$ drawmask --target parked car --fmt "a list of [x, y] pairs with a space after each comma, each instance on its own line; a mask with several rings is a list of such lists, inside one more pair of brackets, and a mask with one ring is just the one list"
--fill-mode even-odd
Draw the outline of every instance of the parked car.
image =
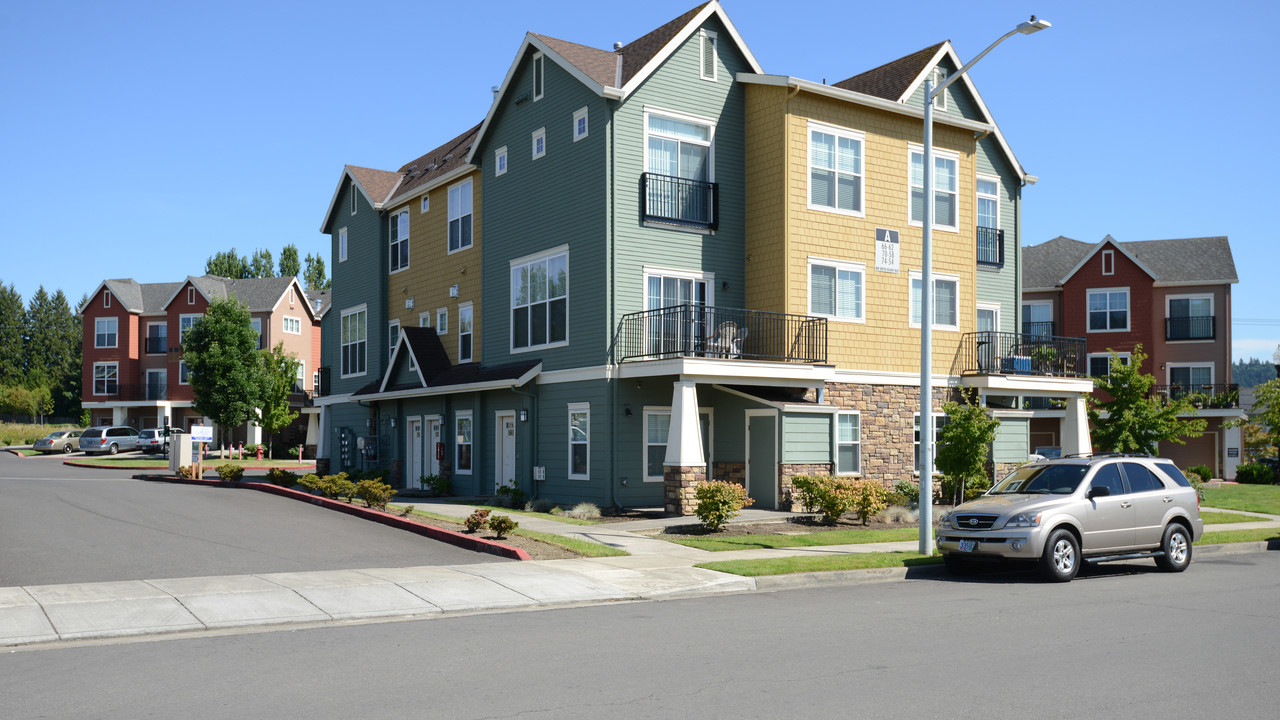
[[84, 430], [79, 439], [79, 448], [88, 454], [115, 454], [123, 450], [132, 450], [138, 447], [139, 431], [129, 426], [97, 426]]
[[1051, 581], [1068, 582], [1076, 575], [1082, 563], [1148, 557], [1163, 570], [1180, 573], [1191, 563], [1192, 543], [1204, 533], [1197, 494], [1183, 473], [1170, 460], [1141, 455], [1108, 454], [1043, 460], [1020, 467], [982, 496], [958, 506], [939, 518], [938, 545], [948, 569], [957, 574], [967, 573], [980, 561], [1024, 561], [1037, 563], [1042, 573]]
[[145, 453], [167, 453], [169, 445], [163, 429], [145, 429], [140, 432], [138, 443], [138, 447]]
[[53, 432], [43, 438], [38, 439], [33, 445], [33, 449], [45, 454], [59, 452], [64, 454], [73, 452], [78, 447], [78, 439], [81, 434], [81, 430], [64, 430]]

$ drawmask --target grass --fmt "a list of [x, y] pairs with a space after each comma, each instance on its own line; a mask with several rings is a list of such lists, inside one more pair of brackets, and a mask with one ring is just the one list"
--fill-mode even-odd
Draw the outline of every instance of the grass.
[[53, 424], [44, 424], [18, 423], [0, 422], [0, 447], [11, 445], [28, 445], [52, 432], [59, 430], [70, 430], [81, 429], [79, 425]]
[[1244, 542], [1257, 542], [1275, 540], [1280, 540], [1280, 529], [1274, 528], [1262, 528], [1260, 529], [1206, 532], [1196, 544], [1201, 545], [1211, 545]]
[[7, 452], [16, 453], [25, 457], [37, 456], [43, 454], [38, 451], [28, 448], [10, 448]]
[[[565, 548], [578, 554], [590, 557], [605, 557], [630, 556], [627, 552], [613, 547], [590, 541], [517, 528], [512, 534]], [[444, 522], [450, 525], [461, 525], [461, 520], [457, 518], [415, 509], [409, 514]], [[553, 516], [543, 513], [520, 513], [527, 515], [548, 517], [559, 520], [559, 516]], [[514, 511], [504, 508], [492, 508], [505, 514]], [[389, 509], [396, 507], [388, 505]]]
[[1203, 489], [1204, 498], [1203, 505], [1213, 508], [1280, 515], [1280, 486], [1258, 485], [1236, 485]]
[[660, 534], [654, 537], [690, 547], [710, 551], [726, 551], [765, 548], [805, 547], [904, 541], [919, 539], [919, 529], [914, 527], [906, 527], [884, 530], [837, 530], [788, 535], [740, 535], [680, 537], [665, 537]]
[[911, 552], [881, 552], [877, 553], [857, 553], [833, 556], [780, 558], [763, 560], [719, 561], [700, 564], [695, 567], [749, 577], [802, 573], [877, 568], [906, 567], [939, 564], [943, 561], [940, 555], [926, 556]]
[[1206, 524], [1224, 524], [1250, 522], [1265, 520], [1264, 518], [1236, 513], [1206, 511], [1201, 513], [1202, 518]]

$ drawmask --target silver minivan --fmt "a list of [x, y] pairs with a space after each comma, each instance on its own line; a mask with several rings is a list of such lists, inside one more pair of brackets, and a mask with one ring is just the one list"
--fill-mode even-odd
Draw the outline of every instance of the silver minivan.
[[79, 448], [87, 454], [109, 454], [113, 455], [123, 450], [132, 450], [138, 447], [139, 431], [129, 426], [96, 426], [85, 430], [81, 435], [79, 441]]

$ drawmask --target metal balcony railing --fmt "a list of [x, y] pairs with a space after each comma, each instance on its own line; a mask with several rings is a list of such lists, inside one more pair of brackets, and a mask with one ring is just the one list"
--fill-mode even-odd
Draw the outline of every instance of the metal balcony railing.
[[1215, 384], [1193, 384], [1185, 386], [1181, 384], [1153, 385], [1151, 391], [1153, 395], [1167, 399], [1186, 399], [1199, 407], [1210, 408], [1239, 408], [1239, 385], [1234, 383], [1217, 383]]
[[169, 391], [167, 385], [155, 383], [141, 384], [130, 384], [99, 380], [93, 381], [84, 394], [84, 400], [89, 401], [115, 400], [124, 401], [141, 401], [164, 400], [169, 399]]
[[641, 203], [643, 219], [647, 221], [705, 227], [714, 231], [718, 226], [718, 183], [713, 183], [651, 173], [641, 173]]
[[1004, 234], [1003, 230], [978, 226], [976, 230], [977, 256], [977, 264], [982, 265], [1000, 267], [1004, 265]]
[[315, 375], [313, 382], [312, 397], [324, 397], [330, 395], [330, 379], [331, 369], [327, 366], [319, 368]]
[[1185, 316], [1166, 318], [1166, 340], [1186, 340], [1215, 339], [1215, 316]]
[[163, 354], [167, 352], [168, 348], [168, 340], [166, 336], [149, 336], [144, 339], [145, 353], [150, 354]]
[[1040, 322], [1023, 322], [1022, 327], [1022, 334], [1040, 337], [1057, 335], [1056, 328], [1056, 323], [1052, 321], [1044, 321]]
[[827, 356], [827, 326], [825, 318], [753, 310], [686, 304], [624, 315], [619, 324], [615, 350], [618, 361], [681, 358], [743, 359], [776, 362], [825, 363]]
[[1084, 338], [1080, 338], [985, 331], [964, 334], [961, 341], [960, 356], [963, 373], [985, 375], [1028, 375], [1074, 377], [1087, 377], [1087, 368]]

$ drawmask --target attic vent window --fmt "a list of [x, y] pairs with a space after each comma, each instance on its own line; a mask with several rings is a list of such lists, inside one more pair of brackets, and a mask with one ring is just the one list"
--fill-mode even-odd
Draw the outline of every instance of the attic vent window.
[[533, 80], [533, 98], [535, 101], [539, 100], [543, 97], [545, 89], [544, 78], [544, 69], [545, 59], [543, 53], [539, 52], [534, 54], [532, 66]]
[[[947, 71], [940, 67], [936, 67], [932, 70], [930, 79], [933, 87], [936, 88], [947, 79]], [[947, 99], [947, 92], [938, 94], [934, 101], [935, 110], [944, 111], [948, 110]]]
[[717, 78], [718, 59], [717, 44], [717, 36], [715, 32], [702, 30], [699, 32], [700, 52], [700, 77], [705, 80], [715, 82]]

